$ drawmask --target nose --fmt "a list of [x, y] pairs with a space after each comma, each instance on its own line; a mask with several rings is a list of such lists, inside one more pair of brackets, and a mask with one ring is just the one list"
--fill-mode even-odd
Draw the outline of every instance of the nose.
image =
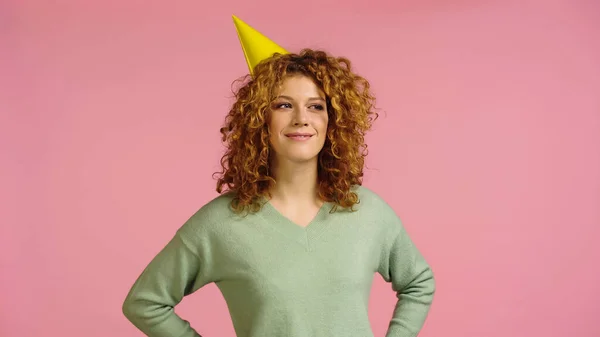
[[304, 107], [296, 107], [294, 110], [293, 124], [296, 126], [300, 125], [304, 125], [304, 126], [308, 125], [309, 117], [308, 110]]

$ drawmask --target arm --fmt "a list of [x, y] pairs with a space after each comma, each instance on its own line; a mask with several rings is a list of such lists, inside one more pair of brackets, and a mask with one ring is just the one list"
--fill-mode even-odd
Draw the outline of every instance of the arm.
[[384, 280], [391, 283], [398, 299], [389, 326], [386, 337], [416, 337], [423, 326], [429, 311], [435, 291], [435, 282], [433, 273], [430, 267], [417, 249], [398, 219], [397, 220], [400, 229], [398, 233], [384, 250], [381, 261], [379, 273], [383, 276]]
[[194, 249], [194, 244], [189, 241], [196, 233], [188, 234], [189, 230], [184, 225], [168, 243], [152, 260], [134, 283], [123, 304], [122, 310], [127, 319], [142, 332], [146, 335], [152, 337], [201, 337], [190, 325], [189, 322], [184, 320], [175, 313], [174, 308], [184, 297], [194, 292], [209, 282], [208, 275], [208, 267], [202, 260], [198, 249]]

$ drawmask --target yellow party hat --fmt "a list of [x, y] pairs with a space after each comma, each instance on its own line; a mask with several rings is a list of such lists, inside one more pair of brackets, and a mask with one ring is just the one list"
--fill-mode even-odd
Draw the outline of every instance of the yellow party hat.
[[275, 53], [287, 54], [288, 53], [285, 49], [278, 45], [262, 34], [241, 20], [234, 15], [233, 14], [233, 19], [237, 32], [244, 54], [247, 63], [249, 68], [250, 74], [253, 74], [254, 67], [263, 60], [271, 57]]

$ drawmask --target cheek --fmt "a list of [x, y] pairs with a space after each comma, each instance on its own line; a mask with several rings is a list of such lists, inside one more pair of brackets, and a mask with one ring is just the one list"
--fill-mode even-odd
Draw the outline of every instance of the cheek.
[[325, 132], [327, 131], [328, 126], [328, 122], [329, 120], [327, 115], [325, 115], [322, 119], [320, 123], [320, 131], [324, 133]]
[[286, 124], [286, 122], [283, 118], [279, 118], [275, 117], [269, 122], [269, 128], [272, 134], [279, 134]]
[[269, 138], [270, 142], [273, 146], [278, 147], [278, 144], [281, 143], [282, 129], [283, 129], [282, 124], [280, 121], [274, 120], [268, 124]]

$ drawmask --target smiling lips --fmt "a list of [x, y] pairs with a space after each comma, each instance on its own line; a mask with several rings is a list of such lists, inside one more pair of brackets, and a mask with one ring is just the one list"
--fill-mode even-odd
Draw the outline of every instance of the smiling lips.
[[286, 137], [290, 138], [290, 139], [298, 141], [302, 141], [310, 139], [313, 135], [314, 134], [304, 133], [288, 133], [290, 134], [286, 134]]

